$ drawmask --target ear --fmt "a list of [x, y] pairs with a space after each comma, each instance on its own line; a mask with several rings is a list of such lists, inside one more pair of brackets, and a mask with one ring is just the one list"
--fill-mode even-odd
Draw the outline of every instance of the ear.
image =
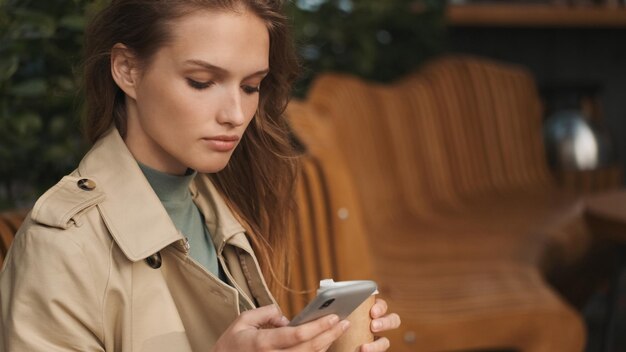
[[111, 50], [111, 73], [114, 80], [120, 89], [125, 92], [125, 94], [134, 99], [136, 99], [136, 91], [139, 75], [138, 62], [136, 57], [128, 47], [120, 43], [116, 43]]

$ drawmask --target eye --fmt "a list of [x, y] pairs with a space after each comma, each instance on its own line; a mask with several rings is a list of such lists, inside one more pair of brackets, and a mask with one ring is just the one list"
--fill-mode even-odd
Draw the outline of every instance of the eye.
[[242, 86], [242, 88], [246, 94], [250, 94], [249, 95], [257, 93], [260, 91], [260, 87], [258, 86], [252, 86], [244, 85], [246, 86]]
[[207, 88], [214, 84], [215, 83], [211, 81], [203, 82], [196, 81], [192, 79], [188, 78], [186, 78], [187, 82], [190, 87], [195, 89], [198, 90], [202, 90]]

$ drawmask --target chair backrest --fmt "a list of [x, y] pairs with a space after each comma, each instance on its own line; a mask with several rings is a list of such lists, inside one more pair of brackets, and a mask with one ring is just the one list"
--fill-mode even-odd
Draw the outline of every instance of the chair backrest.
[[[435, 133], [439, 148], [445, 151], [444, 158], [447, 162], [446, 177], [455, 188], [455, 193], [463, 195], [482, 191], [503, 190], [530, 185], [544, 184], [551, 179], [545, 156], [542, 139], [542, 107], [532, 75], [527, 70], [520, 67], [471, 57], [449, 57], [433, 62], [395, 87], [396, 91], [408, 93], [401, 98], [411, 102], [411, 112], [403, 116], [409, 121], [430, 119], [435, 131], [422, 130], [412, 150], [419, 151], [428, 146], [422, 140], [426, 134]], [[427, 89], [431, 95], [425, 98], [411, 90], [416, 84], [422, 89]], [[431, 111], [423, 111], [419, 104], [431, 104]], [[429, 176], [442, 177], [444, 173], [432, 175], [426, 171]]]
[[371, 255], [366, 233], [362, 224], [361, 211], [344, 163], [333, 147], [314, 141], [329, 141], [324, 138], [319, 138], [315, 136], [333, 134], [324, 124], [310, 124], [311, 120], [306, 118], [312, 111], [305, 110], [296, 102], [291, 102], [287, 111], [292, 127], [297, 135], [302, 137], [308, 149], [300, 159], [301, 169], [297, 182], [296, 199], [299, 210], [294, 218], [290, 239], [294, 240], [290, 254], [290, 277], [286, 285], [293, 291], [303, 291], [302, 293], [290, 292], [284, 297], [279, 297], [279, 302], [287, 316], [297, 313], [314, 297], [321, 279], [332, 278], [336, 280], [372, 279]]
[[531, 74], [521, 67], [471, 57], [455, 56], [437, 59], [401, 81], [388, 85], [369, 83], [353, 77], [339, 74], [326, 74], [317, 79], [305, 101], [335, 128], [339, 144], [363, 200], [366, 213], [388, 212], [389, 216], [404, 211], [397, 206], [401, 204], [413, 213], [432, 208], [432, 202], [454, 202], [470, 194], [549, 185], [553, 182], [545, 160], [542, 138], [542, 106]]
[[15, 235], [17, 231], [21, 225], [27, 213], [28, 212], [19, 210], [17, 211], [9, 211], [0, 213], [0, 265], [2, 264]]
[[[394, 215], [395, 210], [386, 207], [401, 198], [403, 191], [392, 175], [399, 167], [397, 160], [389, 152], [389, 141], [394, 137], [388, 125], [381, 121], [386, 118], [384, 108], [388, 88], [371, 85], [353, 76], [334, 74], [325, 74], [316, 79], [305, 102], [308, 110], [316, 112], [316, 116], [311, 118], [320, 123], [330, 125], [335, 134], [336, 141], [336, 153], [343, 153], [348, 171], [351, 175], [359, 194], [363, 196], [364, 206], [367, 212], [376, 209], [376, 213], [382, 218]], [[389, 209], [389, 213], [383, 214]]]

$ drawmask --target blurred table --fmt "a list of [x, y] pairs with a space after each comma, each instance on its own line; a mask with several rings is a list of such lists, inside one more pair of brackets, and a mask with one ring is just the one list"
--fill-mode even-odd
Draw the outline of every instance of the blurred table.
[[[553, 170], [553, 174], [558, 184], [566, 189], [574, 192], [588, 194], [619, 189], [623, 184], [623, 169], [621, 165], [614, 164], [591, 170]], [[600, 200], [599, 203], [605, 203]]]
[[620, 243], [626, 244], [626, 190], [617, 190], [587, 197], [585, 208], [585, 215], [590, 226], [594, 233]]

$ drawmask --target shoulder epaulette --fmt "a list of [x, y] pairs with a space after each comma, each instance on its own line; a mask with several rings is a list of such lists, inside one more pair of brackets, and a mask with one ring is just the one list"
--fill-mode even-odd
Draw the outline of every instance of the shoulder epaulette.
[[72, 224], [72, 219], [85, 210], [103, 201], [105, 197], [105, 193], [97, 187], [97, 183], [93, 178], [74, 176], [65, 176], [60, 181], [41, 196], [37, 201], [32, 211], [31, 216], [34, 221], [49, 226], [65, 229], [69, 228]]

